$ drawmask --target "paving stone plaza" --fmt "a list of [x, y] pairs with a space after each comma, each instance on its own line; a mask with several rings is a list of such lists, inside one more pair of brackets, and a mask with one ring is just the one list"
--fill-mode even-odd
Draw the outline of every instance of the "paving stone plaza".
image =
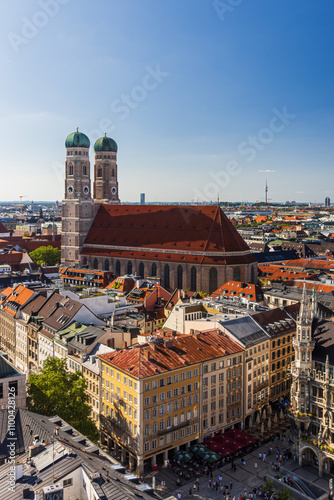
[[[235, 461], [236, 466], [236, 471], [232, 471], [231, 464], [227, 464], [220, 468], [213, 470], [213, 477], [212, 481], [217, 480], [219, 473], [222, 477], [222, 484], [229, 484], [232, 480], [232, 489], [230, 493], [230, 499], [234, 496], [239, 500], [240, 496], [245, 497], [245, 492], [247, 492], [246, 499], [250, 493], [264, 482], [267, 475], [274, 476], [276, 472], [272, 469], [272, 461], [275, 460], [275, 452], [268, 456], [268, 450], [272, 444], [268, 443], [258, 448], [249, 454], [244, 456], [245, 466], [242, 465], [241, 458]], [[223, 491], [216, 491], [208, 487], [210, 476], [203, 476], [199, 477], [199, 491], [194, 491], [193, 486], [196, 479], [193, 478], [189, 481], [182, 480], [182, 486], [177, 487], [176, 483], [177, 475], [172, 471], [166, 468], [162, 468], [156, 473], [152, 473], [145, 476], [145, 482], [150, 483], [154, 474], [155, 475], [157, 492], [163, 499], [176, 499], [179, 492], [181, 495], [181, 500], [188, 498], [189, 494], [189, 489], [192, 488], [192, 494], [191, 498], [207, 500], [212, 499], [225, 499]], [[330, 476], [319, 477], [317, 473], [317, 468], [311, 466], [299, 467], [298, 460], [292, 458], [285, 461], [281, 464], [280, 476], [282, 476], [283, 470], [295, 474], [327, 491], [329, 490], [328, 485]], [[287, 440], [283, 441], [276, 438], [272, 445], [275, 451], [276, 444], [282, 450], [288, 447]], [[259, 453], [266, 453], [266, 461], [259, 460]], [[165, 487], [161, 487], [161, 482], [165, 483]]]

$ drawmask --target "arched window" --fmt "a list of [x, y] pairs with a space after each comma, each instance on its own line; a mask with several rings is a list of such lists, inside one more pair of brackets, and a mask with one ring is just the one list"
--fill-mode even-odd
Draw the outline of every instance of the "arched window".
[[114, 177], [115, 173], [114, 175], [114, 168], [112, 168], [111, 171], [111, 177]]
[[98, 260], [96, 257], [93, 262], [93, 267], [94, 269], [98, 269]]
[[191, 291], [197, 291], [197, 272], [195, 267], [193, 266], [191, 269]]
[[182, 289], [183, 287], [183, 269], [181, 265], [179, 265], [177, 269], [177, 287], [178, 289]]
[[233, 280], [236, 281], [240, 281], [240, 269], [239, 267], [235, 267], [233, 270]]
[[87, 166], [85, 165], [83, 165], [83, 175], [86, 176], [87, 174]]
[[70, 164], [69, 167], [69, 175], [73, 175], [73, 164]]
[[156, 277], [157, 273], [157, 265], [154, 263], [153, 262], [151, 269], [151, 275], [152, 277]]
[[130, 274], [128, 275], [132, 274], [132, 262], [130, 261], [128, 261], [127, 266], [127, 274]]
[[217, 269], [213, 267], [212, 267], [209, 272], [209, 292], [210, 294], [216, 290], [217, 290]]
[[255, 269], [253, 266], [251, 269], [251, 283], [255, 284]]
[[105, 271], [109, 271], [110, 267], [110, 264], [108, 259], [106, 259], [104, 263], [104, 269]]
[[119, 260], [116, 261], [115, 271], [117, 276], [120, 276], [121, 272], [121, 265]]
[[102, 176], [102, 168], [98, 168], [97, 177], [101, 178]]
[[140, 277], [144, 279], [144, 266], [143, 262], [140, 262], [139, 265], [138, 272]]
[[170, 269], [168, 264], [167, 263], [164, 267], [164, 286], [167, 290], [168, 289], [170, 288]]

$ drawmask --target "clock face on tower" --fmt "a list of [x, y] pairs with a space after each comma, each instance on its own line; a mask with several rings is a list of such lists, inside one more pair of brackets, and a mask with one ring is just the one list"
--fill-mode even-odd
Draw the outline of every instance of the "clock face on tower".
[[73, 186], [69, 185], [71, 186], [68, 186], [67, 191], [70, 195], [71, 194], [74, 192]]
[[117, 190], [115, 186], [114, 185], [111, 189], [111, 192], [114, 196], [116, 194]]
[[87, 186], [86, 185], [83, 189], [84, 194], [88, 194], [89, 192], [89, 187]]

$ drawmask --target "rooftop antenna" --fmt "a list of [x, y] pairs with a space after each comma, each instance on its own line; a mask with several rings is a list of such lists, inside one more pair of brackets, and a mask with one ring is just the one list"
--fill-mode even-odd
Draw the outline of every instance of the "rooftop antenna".
[[267, 206], [268, 202], [268, 191], [267, 176], [266, 178], [265, 193], [265, 203]]

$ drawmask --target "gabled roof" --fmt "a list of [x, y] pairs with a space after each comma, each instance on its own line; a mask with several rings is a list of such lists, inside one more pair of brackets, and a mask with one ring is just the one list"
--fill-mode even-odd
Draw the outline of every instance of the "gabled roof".
[[10, 232], [0, 220], [0, 234], [9, 234]]
[[151, 253], [151, 259], [154, 252], [170, 250], [174, 255], [178, 253], [191, 256], [194, 252], [198, 252], [199, 256], [208, 255], [234, 254], [240, 252], [240, 256], [249, 255], [249, 249], [245, 242], [219, 207], [215, 206], [137, 205], [101, 205], [86, 238], [83, 254], [94, 253], [98, 249], [90, 248], [91, 245], [101, 245], [113, 251], [120, 250], [129, 252], [140, 251]]

